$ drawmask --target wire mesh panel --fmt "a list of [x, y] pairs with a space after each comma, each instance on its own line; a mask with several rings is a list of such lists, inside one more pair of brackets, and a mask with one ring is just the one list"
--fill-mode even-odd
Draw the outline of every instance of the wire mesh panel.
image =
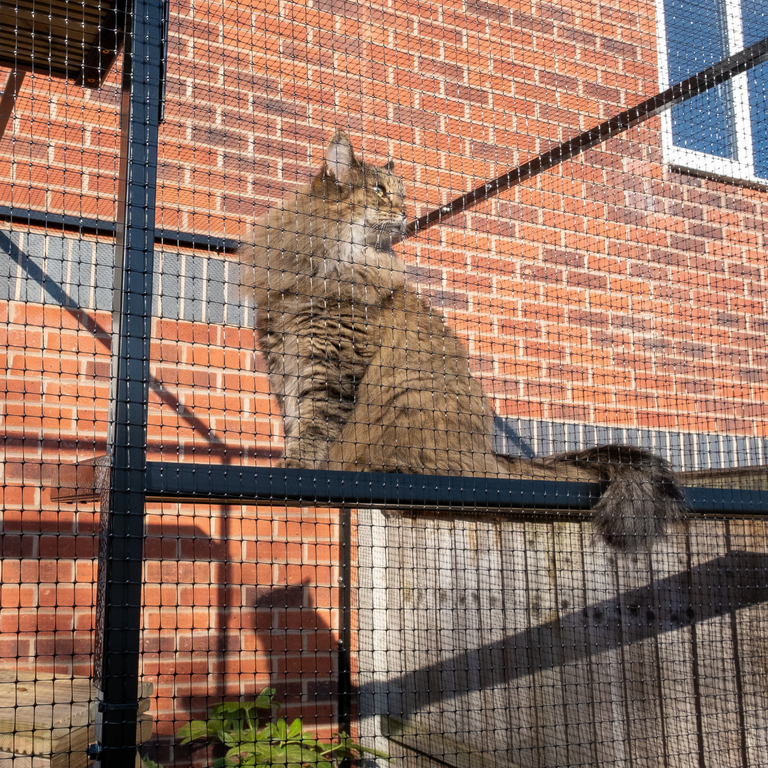
[[760, 766], [768, 763], [766, 679], [766, 345], [765, 202], [768, 162], [764, 108], [768, 26], [758, 1], [630, 3], [282, 1], [53, 4], [42, 13], [21, 1], [0, 4], [0, 325], [3, 335], [3, 537], [0, 647], [0, 766], [124, 765], [136, 750], [146, 766], [358, 764], [420, 766]]

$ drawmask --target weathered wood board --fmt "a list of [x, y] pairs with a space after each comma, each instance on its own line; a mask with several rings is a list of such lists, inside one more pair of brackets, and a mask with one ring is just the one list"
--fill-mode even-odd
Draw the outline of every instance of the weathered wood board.
[[[740, 766], [762, 768], [768, 764], [768, 527], [761, 522], [695, 520], [675, 531], [650, 554], [626, 555], [613, 552], [595, 537], [588, 523], [546, 521], [533, 523], [497, 518], [404, 517], [369, 511], [359, 513], [360, 676], [362, 734], [374, 737], [377, 748], [394, 748], [404, 765], [495, 766], [592, 766], [688, 768]], [[365, 529], [376, 519], [375, 533]], [[381, 724], [367, 730], [366, 721]]]
[[[86, 756], [86, 748], [95, 738], [96, 690], [89, 678], [42, 678], [37, 675], [27, 674], [28, 680], [14, 669], [0, 669], [0, 768], [7, 764], [16, 768], [84, 768], [91, 763]], [[137, 726], [137, 739], [140, 744], [152, 738], [153, 718], [145, 714], [149, 708], [153, 687], [151, 683], [141, 683], [139, 709], [140, 720]]]

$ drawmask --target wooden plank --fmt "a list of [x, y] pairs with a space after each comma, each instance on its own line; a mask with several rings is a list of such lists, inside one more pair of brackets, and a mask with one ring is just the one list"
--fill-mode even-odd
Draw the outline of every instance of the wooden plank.
[[[388, 530], [388, 540], [392, 542], [388, 549], [388, 579], [396, 577], [399, 581], [400, 591], [392, 593], [392, 597], [400, 611], [400, 640], [403, 651], [400, 673], [405, 674], [427, 662], [426, 654], [422, 654], [417, 643], [418, 637], [419, 602], [423, 599], [420, 591], [421, 573], [417, 568], [423, 568], [423, 537], [417, 536], [415, 520], [392, 518], [396, 531]], [[392, 714], [412, 713], [417, 710], [417, 691], [407, 687], [399, 692], [401, 703], [400, 708], [389, 709]], [[417, 541], [421, 541], [422, 551], [417, 551]], [[396, 677], [399, 671], [392, 669], [391, 676]]]
[[[0, 752], [0, 768], [93, 768], [93, 761], [86, 755], [85, 751], [45, 756], [15, 755]], [[141, 755], [137, 752], [135, 768], [142, 768]]]
[[[27, 690], [19, 689], [15, 695], [19, 697], [23, 695], [29, 697], [22, 700], [26, 703], [37, 701], [44, 703], [63, 703], [70, 700], [85, 700], [78, 697], [95, 696], [95, 688], [90, 677], [76, 676], [60, 676], [35, 670], [27, 671], [23, 669], [19, 669], [14, 661], [0, 662], [0, 683], [11, 683], [20, 685]], [[152, 696], [154, 689], [154, 683], [147, 681], [140, 681], [138, 690], [139, 698], [148, 698]], [[50, 690], [56, 701], [45, 699], [44, 690]]]
[[478, 642], [481, 650], [479, 657], [483, 735], [481, 740], [482, 756], [497, 761], [508, 762], [516, 745], [509, 727], [511, 710], [508, 690], [520, 681], [510, 680], [500, 685], [497, 680], [505, 671], [504, 651], [506, 628], [504, 605], [504, 577], [502, 551], [502, 527], [509, 524], [501, 521], [477, 523], [475, 534], [475, 568], [472, 576], [477, 595], [480, 632]]
[[[526, 553], [525, 524], [518, 522], [504, 522], [501, 527], [501, 550], [504, 642], [501, 662], [507, 681], [494, 685], [494, 701], [507, 708], [506, 725], [510, 759], [516, 764], [538, 768], [541, 764], [535, 703], [532, 651], [530, 642], [528, 608], [528, 594], [525, 576], [526, 572]], [[504, 719], [499, 717], [498, 728], [505, 729]]]
[[[627, 714], [628, 749], [632, 766], [649, 766], [664, 765], [665, 756], [664, 727], [661, 705], [660, 674], [655, 637], [632, 641], [633, 637], [645, 631], [653, 624], [658, 607], [640, 599], [636, 590], [649, 585], [653, 577], [649, 552], [640, 552], [632, 555], [617, 555], [617, 582], [621, 619], [622, 654], [624, 674], [624, 701]], [[653, 591], [647, 591], [645, 595], [652, 595]]]
[[[0, 671], [0, 715], [0, 752], [13, 752], [17, 754], [42, 756], [80, 754], [93, 738], [97, 693], [90, 678], [55, 678], [50, 674], [45, 680], [41, 674], [20, 672], [11, 664], [6, 664]], [[140, 689], [139, 716], [148, 711], [153, 688], [152, 683], [142, 683]], [[137, 731], [147, 739], [151, 737], [153, 719], [144, 715]]]
[[[481, 621], [477, 572], [479, 556], [477, 535], [479, 528], [488, 524], [457, 519], [451, 526], [451, 546], [453, 553], [450, 580], [452, 591], [451, 601], [452, 654], [461, 660], [455, 662], [457, 694], [452, 703], [454, 729], [445, 732], [467, 746], [478, 759], [493, 751], [492, 740], [494, 734], [488, 734], [485, 727], [485, 702], [480, 683], [482, 666], [480, 658], [481, 636]], [[447, 749], [456, 752], [454, 748], [447, 744]]]
[[46, 16], [41, 19], [39, 11], [17, 7], [13, 17], [19, 22], [19, 26], [26, 25], [33, 29], [36, 35], [46, 34], [60, 44], [68, 44], [75, 48], [82, 50], [88, 39], [95, 39], [99, 18], [96, 14], [79, 14], [79, 18], [69, 17]]
[[[93, 762], [83, 753], [67, 755], [57, 755], [50, 757], [42, 757], [0, 754], [0, 768], [93, 768]], [[141, 756], [137, 753], [135, 768], [142, 768]]]
[[691, 520], [689, 537], [692, 569], [692, 609], [695, 623], [693, 628], [695, 676], [697, 681], [702, 740], [702, 764], [710, 768], [739, 768], [743, 766], [741, 745], [739, 703], [731, 628], [731, 619], [728, 606], [723, 604], [713, 607], [720, 614], [703, 621], [697, 620], [703, 608], [710, 602], [711, 595], [721, 591], [728, 574], [705, 567], [695, 568], [726, 553], [725, 522], [709, 520], [703, 521]]
[[[503, 666], [503, 654], [499, 648], [492, 651], [483, 648], [504, 639], [503, 614], [501, 592], [501, 563], [497, 525], [487, 521], [470, 521], [456, 521], [453, 528], [454, 548], [454, 646], [465, 667], [458, 676], [459, 691], [469, 691], [458, 698], [455, 705], [457, 726], [454, 737], [471, 750], [476, 759], [496, 761], [506, 759], [508, 749], [506, 719], [508, 706], [505, 700], [496, 696], [493, 687], [493, 677]], [[499, 715], [503, 721], [503, 728], [496, 727]]]
[[[747, 763], [750, 768], [761, 768], [768, 765], [768, 604], [762, 603], [742, 608], [737, 604], [733, 606], [744, 723], [744, 735]], [[729, 522], [730, 546], [735, 551], [767, 553], [768, 549], [768, 525], [762, 521], [744, 521], [734, 520]], [[744, 568], [734, 576], [741, 584], [766, 583], [768, 576], [764, 569], [754, 572]], [[750, 586], [744, 586], [744, 590], [749, 590]]]
[[[441, 664], [444, 651], [451, 655], [450, 618], [453, 610], [450, 604], [450, 589], [443, 590], [441, 579], [450, 578], [452, 550], [448, 545], [441, 558], [448, 558], [445, 574], [441, 574], [440, 520], [405, 518], [400, 521], [401, 529], [401, 548], [393, 555], [397, 558], [404, 593], [400, 596], [403, 607], [403, 674], [425, 669], [430, 671], [423, 677], [422, 685], [402, 692], [403, 707], [408, 716], [409, 728], [417, 734], [426, 736], [446, 732], [443, 702], [430, 703], [430, 692], [443, 691], [451, 707], [455, 683], [455, 676], [452, 669], [444, 670]], [[448, 619], [448, 635], [444, 622]]]
[[16, 755], [0, 754], [0, 768], [87, 768], [93, 764], [84, 752], [81, 754], [66, 754], [47, 757]]
[[[404, 586], [410, 579], [418, 584], [413, 591], [413, 605], [427, 607], [423, 613], [417, 608], [408, 619], [404, 610], [403, 626], [414, 625], [414, 636], [404, 633], [408, 671], [431, 668], [423, 681], [424, 699], [415, 690], [406, 708], [409, 712], [418, 711], [400, 724], [410, 749], [423, 753], [430, 749], [431, 758], [447, 765], [464, 765], [469, 756], [501, 765], [530, 765], [528, 760], [518, 760], [515, 751], [529, 757], [532, 752], [520, 749], [521, 717], [530, 718], [533, 712], [528, 665], [521, 672], [522, 680], [504, 681], [504, 672], [509, 663], [516, 672], [521, 661], [520, 648], [528, 653], [525, 584], [518, 579], [524, 571], [524, 548], [522, 535], [513, 548], [516, 572], [505, 584], [502, 575], [506, 567], [499, 544], [504, 540], [493, 523], [428, 520], [413, 521], [414, 545], [408, 546], [405, 535], [400, 539], [404, 550], [400, 556]], [[510, 628], [506, 616], [513, 617], [516, 630], [508, 648], [502, 642]], [[491, 643], [491, 638], [500, 641], [489, 663], [482, 650]], [[522, 602], [517, 611], [507, 594], [513, 592]], [[514, 697], [523, 690], [523, 705]], [[440, 700], [435, 700], [434, 691], [441, 691]], [[409, 593], [406, 587], [403, 597], [406, 603]], [[535, 743], [535, 728], [529, 728]], [[496, 604], [491, 615], [492, 595]]]
[[[586, 536], [591, 535], [590, 526], [571, 523], [554, 523], [554, 552], [557, 582], [556, 602], [561, 621], [561, 638], [564, 649], [568, 649], [575, 655], [576, 649], [583, 648], [587, 636], [584, 612], [587, 608], [585, 594], [582, 549], [582, 528], [587, 527]], [[597, 764], [596, 747], [594, 743], [594, 731], [592, 701], [591, 660], [587, 654], [575, 661], [570, 661], [561, 667], [561, 678], [566, 726], [567, 766], [589, 766]]]
[[546, 767], [567, 765], [568, 756], [567, 743], [566, 711], [560, 674], [560, 668], [563, 662], [562, 643], [556, 599], [556, 575], [555, 571], [553, 527], [551, 523], [525, 523], [526, 567], [529, 624], [532, 629], [548, 624], [552, 626], [552, 642], [548, 644], [531, 643], [531, 665], [535, 671], [531, 682], [535, 698], [539, 749], [539, 763]]
[[[60, 759], [57, 765], [49, 758], [22, 756], [4, 755], [0, 755], [0, 768], [71, 768], [75, 768], [68, 759], [63, 766]], [[87, 761], [87, 757], [82, 766], [77, 766], [77, 768], [85, 768]]]
[[688, 624], [688, 613], [690, 606], [690, 591], [679, 576], [688, 570], [688, 556], [686, 552], [686, 533], [681, 535], [670, 534], [667, 539], [657, 544], [651, 554], [651, 563], [655, 582], [653, 594], [659, 608], [656, 619], [660, 633], [657, 639], [665, 744], [666, 765], [670, 768], [699, 768], [698, 725], [696, 710], [696, 690], [694, 685], [693, 644], [693, 630]]
[[402, 702], [398, 693], [389, 690], [388, 678], [401, 675], [405, 669], [402, 648], [403, 587], [401, 566], [391, 567], [391, 555], [400, 553], [400, 527], [396, 520], [375, 509], [358, 509], [358, 671], [359, 688], [367, 692], [360, 696], [359, 705], [360, 720], [358, 724], [361, 743], [368, 747], [391, 752], [390, 743], [382, 734], [380, 718], [394, 712], [402, 712]]
[[[85, 756], [86, 747], [95, 740], [95, 725], [72, 728], [64, 728], [45, 731], [39, 730], [0, 735], [0, 751], [17, 755], [38, 756], [43, 757], [64, 756], [70, 758], [81, 754]], [[148, 715], [142, 715], [137, 724], [137, 743], [142, 743], [151, 739], [154, 725], [153, 718]]]
[[[436, 626], [436, 631], [432, 632], [426, 655], [430, 664], [439, 666], [439, 690], [442, 694], [440, 705], [433, 705], [418, 719], [425, 731], [431, 734], [456, 734], [466, 721], [460, 702], [461, 692], [466, 690], [467, 671], [464, 665], [461, 653], [464, 649], [460, 635], [462, 595], [458, 592], [455, 579], [463, 559], [461, 551], [457, 549], [455, 531], [458, 521], [446, 520], [433, 520], [424, 528], [428, 536], [428, 547], [427, 572], [431, 574], [431, 588], [426, 593], [427, 612], [423, 615], [424, 625]], [[431, 752], [438, 759], [450, 759], [453, 752]]]
[[[88, 0], [84, 3], [75, 5], [69, 0], [47, 0], [46, 9], [53, 17], [79, 19], [84, 16], [90, 19], [97, 19], [106, 16], [114, 3], [100, 3], [96, 0]], [[35, 0], [15, 0], [14, 5], [18, 4], [19, 7], [32, 11], [36, 10], [40, 13], [40, 8], [35, 6]]]
[[624, 701], [623, 678], [624, 672], [620, 646], [617, 641], [617, 634], [620, 621], [617, 604], [616, 554], [608, 549], [605, 544], [591, 533], [583, 539], [583, 570], [587, 613], [588, 651], [590, 662], [590, 677], [592, 689], [592, 712], [594, 727], [593, 739], [597, 757], [595, 765], [609, 765], [615, 768], [627, 768], [629, 764], [627, 749], [628, 727]]

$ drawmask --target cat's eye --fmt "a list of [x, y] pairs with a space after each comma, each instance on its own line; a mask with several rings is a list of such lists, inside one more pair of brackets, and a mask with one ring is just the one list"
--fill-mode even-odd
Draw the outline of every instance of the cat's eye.
[[387, 190], [382, 186], [377, 184], [373, 188], [373, 189], [379, 198], [383, 198], [387, 196]]

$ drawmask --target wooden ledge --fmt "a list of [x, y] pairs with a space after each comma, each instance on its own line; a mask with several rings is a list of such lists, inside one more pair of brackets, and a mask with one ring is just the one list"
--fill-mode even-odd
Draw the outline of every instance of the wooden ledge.
[[102, 491], [108, 487], [110, 462], [108, 456], [100, 456], [74, 464], [47, 464], [43, 466], [43, 487], [49, 489], [51, 501], [67, 503], [97, 501]]
[[[88, 744], [94, 741], [97, 691], [89, 677], [43, 677], [38, 673], [28, 673], [0, 669], [0, 768], [88, 768], [91, 763], [85, 752]], [[154, 686], [150, 683], [141, 683], [137, 727], [137, 742], [141, 743], [151, 739], [154, 721], [147, 713]]]

